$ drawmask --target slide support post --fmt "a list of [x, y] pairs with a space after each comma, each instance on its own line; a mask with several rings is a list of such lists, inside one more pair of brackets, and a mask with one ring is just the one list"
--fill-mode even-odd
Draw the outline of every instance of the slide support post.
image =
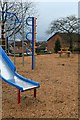
[[20, 102], [20, 89], [18, 89], [18, 105]]
[[36, 88], [34, 88], [34, 96], [36, 99]]

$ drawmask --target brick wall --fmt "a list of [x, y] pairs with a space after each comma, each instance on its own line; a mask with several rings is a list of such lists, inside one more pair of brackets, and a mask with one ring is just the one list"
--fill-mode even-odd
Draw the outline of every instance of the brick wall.
[[63, 47], [69, 47], [69, 45], [66, 41], [62, 39], [60, 35], [57, 34], [55, 35], [50, 39], [47, 41], [47, 48], [48, 52], [54, 52], [55, 43], [57, 39], [59, 39], [61, 44], [61, 47], [65, 48]]

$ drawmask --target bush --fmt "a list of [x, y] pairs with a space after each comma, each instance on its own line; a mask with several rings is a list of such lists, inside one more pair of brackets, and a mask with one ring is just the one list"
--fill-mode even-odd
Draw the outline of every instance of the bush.
[[74, 48], [74, 51], [80, 51], [80, 48]]
[[45, 48], [41, 47], [37, 48], [36, 47], [36, 52], [37, 54], [44, 53]]
[[22, 53], [19, 53], [19, 57], [22, 57]]
[[57, 39], [55, 43], [55, 48], [54, 49], [56, 53], [61, 49], [61, 44], [59, 39]]
[[76, 53], [80, 53], [80, 48], [74, 48], [74, 52]]

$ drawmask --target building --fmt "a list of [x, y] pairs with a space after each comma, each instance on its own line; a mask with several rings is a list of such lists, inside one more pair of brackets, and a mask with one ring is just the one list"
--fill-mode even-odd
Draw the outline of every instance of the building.
[[[15, 53], [22, 53], [22, 41], [15, 41]], [[24, 45], [23, 43], [24, 47], [24, 53], [26, 53], [26, 48], [31, 49], [31, 42], [26, 40], [24, 40]], [[9, 45], [9, 50], [12, 52], [10, 53], [14, 53], [14, 42]]]
[[[62, 48], [70, 47], [70, 41], [69, 34], [67, 33], [56, 33], [50, 37], [47, 41], [47, 48], [48, 52], [54, 52], [55, 44], [56, 40], [59, 40]], [[76, 33], [72, 33], [72, 37], [73, 41], [72, 39], [73, 43], [73, 47], [76, 48], [78, 47], [78, 42], [77, 44], [78, 38], [78, 34]]]

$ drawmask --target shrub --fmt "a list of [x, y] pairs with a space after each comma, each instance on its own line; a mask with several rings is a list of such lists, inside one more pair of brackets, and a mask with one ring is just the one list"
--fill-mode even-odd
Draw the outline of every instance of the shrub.
[[54, 49], [56, 53], [61, 49], [61, 44], [59, 39], [57, 39], [55, 43], [55, 45]]

